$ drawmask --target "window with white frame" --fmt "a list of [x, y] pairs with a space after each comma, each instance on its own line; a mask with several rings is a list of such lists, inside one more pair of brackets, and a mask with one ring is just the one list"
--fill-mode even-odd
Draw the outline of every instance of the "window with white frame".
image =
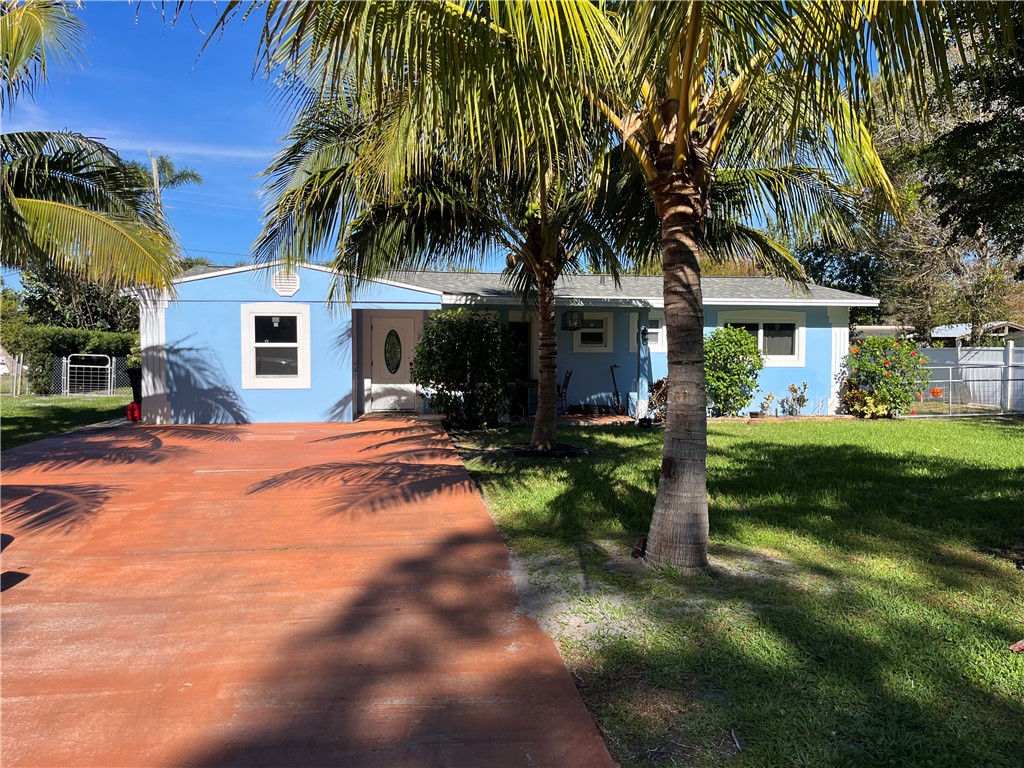
[[609, 313], [584, 313], [581, 329], [574, 331], [573, 337], [573, 352], [613, 352], [613, 315]]
[[[667, 352], [667, 340], [664, 310], [649, 310], [647, 324], [648, 330], [648, 347], [651, 352]], [[630, 313], [630, 352], [637, 352], [637, 335], [639, 324], [639, 313]]]
[[804, 313], [765, 310], [761, 312], [719, 312], [718, 325], [743, 328], [756, 339], [768, 367], [803, 367], [805, 354], [805, 331], [806, 321]]
[[242, 304], [242, 387], [249, 389], [297, 389], [310, 387], [310, 318], [308, 305], [283, 303]]

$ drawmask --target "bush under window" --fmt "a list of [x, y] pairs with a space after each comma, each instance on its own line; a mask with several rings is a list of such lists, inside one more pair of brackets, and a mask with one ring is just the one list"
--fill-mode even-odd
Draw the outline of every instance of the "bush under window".
[[735, 416], [749, 404], [757, 387], [758, 374], [764, 368], [764, 358], [759, 350], [756, 338], [743, 327], [726, 327], [717, 329], [704, 339], [704, 359], [707, 396], [714, 416]]
[[509, 329], [494, 316], [482, 315], [462, 308], [433, 315], [425, 321], [422, 336], [414, 351], [411, 363], [412, 381], [423, 388], [426, 401], [433, 410], [441, 413], [453, 423], [470, 428], [496, 422], [507, 412], [516, 387], [514, 368], [517, 343]]

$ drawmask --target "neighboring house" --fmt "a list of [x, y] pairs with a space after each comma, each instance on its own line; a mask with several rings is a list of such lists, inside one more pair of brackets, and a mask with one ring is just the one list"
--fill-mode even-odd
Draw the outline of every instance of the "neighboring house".
[[[143, 419], [155, 423], [347, 421], [365, 413], [424, 409], [423, 399], [409, 381], [409, 359], [426, 317], [432, 312], [464, 305], [500, 315], [529, 346], [521, 378], [535, 381], [538, 372], [537, 323], [503, 282], [501, 274], [404, 272], [360, 286], [346, 303], [326, 307], [324, 300], [332, 275], [325, 267], [303, 266], [289, 274], [283, 267], [194, 268], [176, 280], [177, 300], [151, 294], [141, 297], [141, 335], [143, 350]], [[835, 412], [838, 374], [849, 345], [849, 307], [878, 305], [878, 300], [815, 285], [803, 293], [776, 279], [727, 277], [702, 280], [707, 331], [724, 324], [742, 325], [757, 337], [768, 362], [760, 377], [760, 396], [769, 391], [782, 398], [788, 385], [808, 382], [809, 411]], [[610, 366], [614, 365], [623, 403], [637, 376], [637, 328], [649, 327], [650, 375], [655, 380], [668, 374], [661, 277], [623, 277], [619, 286], [609, 277], [588, 275], [561, 278], [555, 293], [558, 316], [558, 382], [572, 369], [567, 403], [611, 404], [613, 390]], [[561, 330], [569, 312], [583, 312], [579, 330]]]
[[867, 337], [912, 337], [915, 335], [914, 330], [914, 326], [908, 325], [872, 325], [858, 324], [851, 327], [851, 340], [863, 339]]
[[[967, 343], [970, 339], [972, 327], [969, 323], [962, 324], [946, 325], [934, 328], [931, 332], [931, 343], [940, 342], [949, 346], [957, 346]], [[993, 321], [985, 324], [983, 335], [996, 338], [1002, 341], [1009, 340], [1019, 341], [1024, 338], [1024, 325], [1007, 321]]]

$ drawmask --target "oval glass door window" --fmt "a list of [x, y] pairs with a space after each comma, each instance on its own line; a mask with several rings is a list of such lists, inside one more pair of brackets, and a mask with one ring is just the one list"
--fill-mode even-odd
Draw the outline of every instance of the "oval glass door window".
[[396, 330], [392, 329], [388, 333], [385, 339], [384, 348], [384, 356], [385, 364], [390, 374], [394, 375], [398, 372], [402, 359], [402, 348], [400, 336]]

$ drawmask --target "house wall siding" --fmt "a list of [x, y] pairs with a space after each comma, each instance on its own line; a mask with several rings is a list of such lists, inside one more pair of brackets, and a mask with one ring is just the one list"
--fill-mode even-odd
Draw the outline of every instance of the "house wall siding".
[[[788, 396], [788, 384], [801, 386], [804, 381], [808, 383], [807, 393], [808, 403], [804, 410], [804, 414], [828, 412], [830, 398], [832, 394], [832, 361], [833, 335], [827, 307], [796, 306], [779, 308], [787, 312], [798, 312], [804, 314], [805, 326], [805, 343], [804, 362], [802, 366], [789, 366], [767, 367], [760, 372], [758, 379], [758, 388], [751, 403], [751, 409], [756, 410], [764, 396], [770, 392], [776, 396], [774, 408], [782, 398]], [[710, 306], [705, 308], [705, 333], [708, 334], [721, 325], [719, 315], [723, 313], [746, 312], [755, 314], [773, 309], [748, 305], [744, 306]]]
[[[562, 382], [566, 369], [574, 371], [569, 390], [568, 402], [600, 405], [614, 402], [610, 366], [617, 363], [616, 377], [621, 400], [624, 404], [637, 376], [637, 354], [630, 350], [631, 330], [630, 315], [635, 312], [641, 325], [647, 321], [647, 311], [640, 309], [602, 309], [594, 311], [611, 313], [613, 317], [613, 350], [607, 353], [573, 351], [573, 331], [561, 330], [560, 324], [561, 306], [558, 312], [557, 340], [558, 348], [558, 381]], [[788, 394], [788, 385], [808, 383], [806, 413], [828, 413], [833, 392], [833, 361], [834, 333], [828, 307], [778, 307], [785, 312], [798, 312], [804, 316], [804, 362], [802, 366], [766, 367], [759, 376], [759, 386], [752, 404], [755, 409], [766, 393], [771, 392], [776, 395], [776, 402]], [[719, 326], [719, 313], [772, 311], [756, 305], [705, 307], [705, 336]], [[651, 355], [649, 375], [652, 381], [665, 377], [668, 371], [667, 353], [654, 351]], [[503, 320], [508, 320], [510, 310], [500, 310]]]
[[[237, 271], [179, 283], [177, 299], [163, 309], [161, 302], [154, 302], [148, 324], [161, 332], [148, 334], [150, 363], [143, 383], [155, 420], [180, 423], [273, 422], [351, 420], [365, 409], [368, 368], [365, 337], [369, 315], [374, 311], [409, 313], [422, 320], [442, 308], [439, 295], [428, 290], [374, 282], [360, 288], [350, 302], [328, 307], [324, 302], [332, 276], [316, 269], [299, 268], [300, 288], [293, 296], [281, 296], [271, 287], [270, 270]], [[808, 382], [806, 413], [827, 412], [835, 401], [835, 369], [845, 353], [848, 315], [847, 308], [796, 306], [766, 308], [754, 305], [705, 307], [705, 334], [721, 324], [722, 313], [784, 311], [803, 314], [804, 354], [802, 365], [766, 367], [761, 373], [752, 408], [770, 391], [779, 399], [787, 395], [787, 385]], [[298, 389], [246, 389], [242, 371], [243, 339], [242, 306], [263, 303], [309, 305], [310, 387]], [[610, 366], [614, 365], [620, 400], [624, 406], [637, 378], [637, 355], [632, 337], [637, 325], [647, 324], [649, 309], [634, 307], [595, 307], [584, 311], [611, 315], [612, 351], [585, 351], [574, 345], [575, 332], [560, 329], [562, 306], [557, 308], [558, 382], [568, 369], [574, 371], [567, 401], [572, 404], [612, 405], [613, 387]], [[479, 303], [476, 308], [498, 314], [505, 321], [530, 319], [534, 337], [537, 332], [536, 317], [516, 305]], [[652, 351], [645, 376], [655, 381], [667, 375], [667, 353]], [[536, 355], [536, 344], [531, 342], [531, 356]]]
[[[271, 286], [266, 272], [244, 272], [179, 283], [177, 300], [168, 305], [165, 315], [165, 345], [162, 353], [168, 367], [164, 387], [170, 411], [165, 420], [175, 423], [349, 421], [354, 418], [356, 403], [354, 357], [358, 352], [359, 335], [353, 332], [353, 310], [383, 308], [421, 311], [438, 307], [440, 298], [432, 294], [375, 282], [359, 289], [350, 304], [325, 305], [323, 299], [328, 293], [330, 276], [317, 270], [299, 269], [301, 287], [292, 297], [280, 296]], [[310, 307], [309, 347], [310, 387], [299, 389], [248, 389], [243, 386], [242, 367], [243, 344], [241, 318], [242, 306], [259, 303], [306, 305]]]

